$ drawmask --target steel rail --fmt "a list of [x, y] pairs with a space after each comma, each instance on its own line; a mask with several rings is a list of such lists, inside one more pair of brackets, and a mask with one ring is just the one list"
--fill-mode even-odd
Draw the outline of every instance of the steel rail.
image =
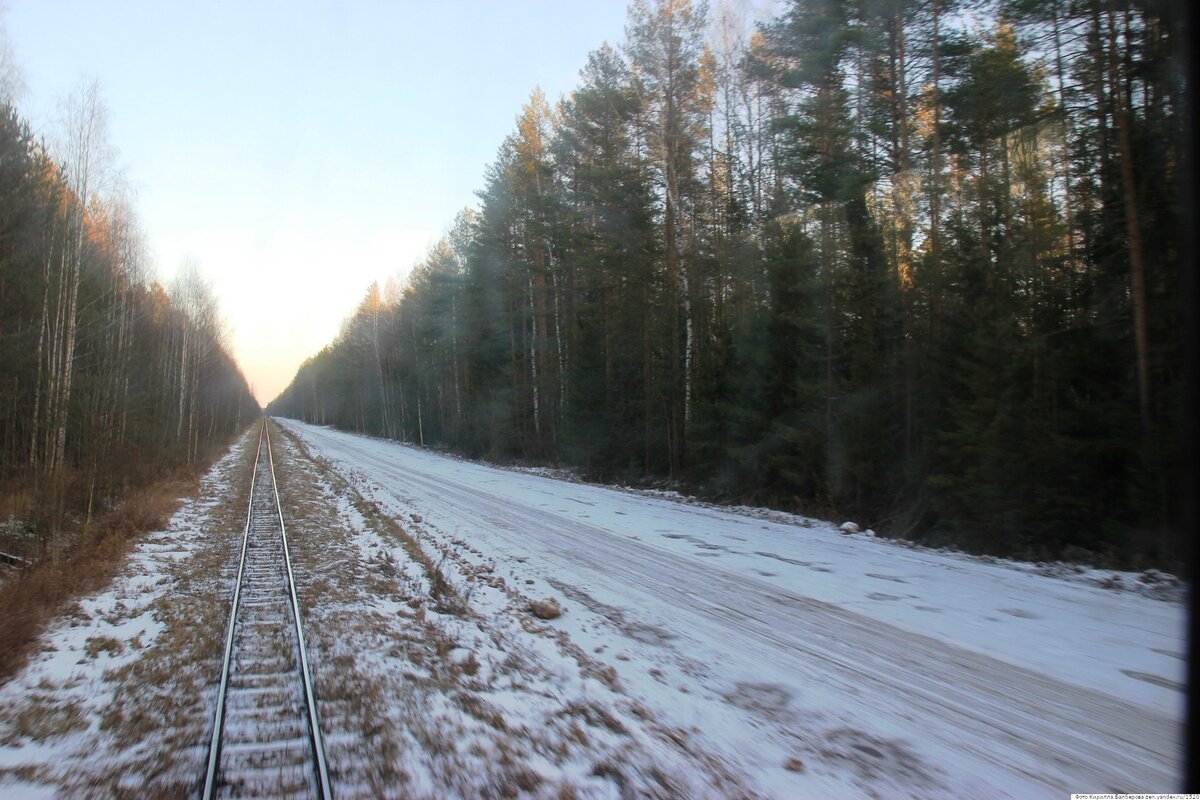
[[268, 462], [271, 474], [277, 513], [282, 537], [284, 557], [288, 581], [288, 587], [298, 645], [302, 681], [307, 705], [309, 725], [309, 735], [313, 750], [316, 769], [317, 787], [319, 795], [323, 800], [331, 800], [330, 788], [322, 738], [320, 730], [305, 641], [303, 632], [287, 535], [275, 476], [272, 451], [269, 431], [264, 420], [263, 428], [266, 433]]
[[264, 418], [260, 431], [253, 467], [247, 507], [246, 521], [241, 545], [238, 571], [235, 583], [233, 599], [228, 622], [221, 677], [219, 686], [212, 739], [211, 739], [204, 787], [202, 797], [206, 800], [210, 800], [214, 796], [225, 717], [225, 700], [228, 687], [232, 658], [236, 621], [246, 560], [254, 500], [254, 487], [256, 482], [259, 460], [266, 423]]
[[229, 617], [222, 671], [202, 797], [209, 800], [215, 796], [224, 734], [226, 701], [232, 668], [235, 636], [253, 514], [255, 488], [264, 439], [266, 441], [268, 464], [275, 503], [275, 513], [280, 527], [284, 564], [286, 568], [288, 597], [297, 643], [297, 653], [300, 666], [300, 678], [305, 697], [309, 743], [313, 752], [314, 780], [317, 796], [324, 800], [331, 800], [332, 796], [304, 636], [285, 526], [274, 468], [271, 440], [265, 417], [260, 429], [250, 487], [250, 494], [231, 611]]

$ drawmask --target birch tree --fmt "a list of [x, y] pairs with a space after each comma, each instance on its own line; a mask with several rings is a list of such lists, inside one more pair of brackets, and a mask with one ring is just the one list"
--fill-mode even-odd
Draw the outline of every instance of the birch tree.
[[59, 307], [61, 340], [56, 343], [55, 392], [52, 401], [55, 412], [52, 422], [53, 442], [48, 467], [53, 472], [63, 466], [67, 432], [67, 421], [73, 380], [80, 279], [83, 263], [88, 207], [94, 195], [107, 183], [113, 152], [108, 140], [107, 110], [102, 101], [98, 82], [94, 81], [79, 86], [62, 105], [63, 127], [60, 146], [68, 185], [74, 196], [70, 225], [70, 250], [64, 251], [66, 268], [62, 275]]

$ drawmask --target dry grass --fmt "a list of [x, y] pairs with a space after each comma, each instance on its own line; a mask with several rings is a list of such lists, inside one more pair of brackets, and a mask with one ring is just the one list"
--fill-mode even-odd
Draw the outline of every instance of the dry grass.
[[0, 493], [0, 520], [6, 520], [11, 518], [22, 519], [29, 517], [34, 505], [35, 494], [31, 486], [23, 483], [14, 485], [11, 481], [5, 488], [4, 492]]
[[51, 620], [68, 609], [73, 600], [100, 590], [111, 582], [136, 541], [146, 533], [164, 528], [179, 506], [181, 498], [195, 493], [201, 477], [224, 451], [216, 451], [209, 459], [171, 473], [141, 489], [131, 492], [117, 508], [94, 519], [73, 547], [59, 558], [40, 561], [18, 577], [0, 585], [0, 607], [5, 611], [0, 617], [0, 685], [4, 684], [24, 666], [39, 635]]
[[326, 481], [338, 492], [344, 493], [356, 510], [364, 519], [368, 527], [385, 537], [391, 537], [400, 543], [409, 557], [421, 566], [430, 585], [430, 595], [434, 600], [438, 610], [446, 613], [461, 614], [466, 613], [466, 604], [450, 581], [410, 532], [380, 508], [379, 504], [368, 500], [330, 466], [328, 462], [312, 454], [303, 441], [277, 424], [272, 426], [272, 430], [296, 449], [302, 459], [314, 465]]
[[[27, 780], [56, 788], [61, 795], [80, 798], [183, 797], [195, 795], [211, 720], [214, 681], [219, 672], [231, 581], [246, 508], [255, 439], [249, 436], [213, 480], [166, 482], [155, 487], [168, 502], [161, 513], [138, 520], [131, 506], [122, 524], [96, 525], [78, 555], [101, 552], [115, 556], [112, 565], [75, 566], [60, 597], [39, 598], [44, 609], [56, 601], [62, 614], [92, 628], [70, 646], [78, 648], [79, 672], [61, 680], [53, 675], [41, 678], [0, 713], [0, 736], [18, 746], [43, 739], [51, 742], [52, 761], [0, 770], [0, 779], [28, 774]], [[140, 636], [123, 639], [108, 626], [121, 626], [138, 617], [153, 618], [152, 635], [144, 643]], [[138, 527], [164, 530], [181, 492], [197, 498], [179, 518], [179, 529], [139, 537]], [[107, 599], [99, 605], [85, 601], [87, 583], [103, 583]], [[26, 576], [46, 582], [70, 566], [64, 562], [54, 574], [42, 567]], [[27, 658], [35, 659], [42, 640], [34, 634]], [[154, 597], [146, 597], [137, 586], [155, 581]], [[100, 674], [93, 661], [107, 662], [106, 654], [116, 662]], [[52, 741], [72, 732], [73, 740]], [[134, 555], [143, 541], [149, 547]], [[27, 585], [26, 596], [37, 598]]]
[[106, 636], [94, 636], [89, 638], [85, 644], [85, 650], [86, 656], [90, 659], [95, 659], [102, 653], [109, 653], [113, 655], [120, 655], [124, 650], [124, 644], [119, 640], [115, 638]]
[[[93, 722], [101, 732], [110, 756], [73, 764], [58, 777], [62, 794], [82, 798], [181, 797], [193, 795], [208, 724], [211, 720], [212, 685], [218, 673], [228, 611], [228, 590], [248, 498], [248, 483], [256, 441], [252, 435], [243, 442], [235, 463], [229, 465], [222, 480], [201, 485], [195, 507], [203, 509], [197, 518], [184, 518], [184, 536], [194, 544], [187, 557], [165, 562], [160, 583], [170, 583], [170, 590], [135, 611], [150, 614], [162, 628], [149, 644], [141, 645], [136, 638], [124, 642], [127, 648], [138, 648], [138, 656], [104, 672], [103, 689], [113, 692], [110, 702], [92, 709]], [[95, 636], [87, 642], [86, 649], [100, 648], [108, 637]], [[124, 609], [124, 602], [117, 602], [113, 609]], [[115, 610], [113, 624], [122, 622]], [[203, 536], [192, 538], [192, 527]]]
[[85, 730], [88, 726], [88, 721], [78, 701], [65, 703], [51, 695], [43, 696], [35, 695], [13, 715], [6, 743], [17, 742], [24, 740], [39, 742], [74, 731]]
[[180, 497], [194, 491], [201, 468], [164, 479], [128, 498], [122, 506], [95, 521], [81, 542], [68, 557], [56, 562], [46, 561], [40, 562], [19, 578], [0, 587], [0, 607], [6, 610], [0, 618], [0, 683], [6, 682], [24, 665], [37, 638], [48, 622], [67, 608], [73, 599], [98, 591], [109, 583], [123, 563], [136, 539], [143, 534], [164, 527], [178, 506]]

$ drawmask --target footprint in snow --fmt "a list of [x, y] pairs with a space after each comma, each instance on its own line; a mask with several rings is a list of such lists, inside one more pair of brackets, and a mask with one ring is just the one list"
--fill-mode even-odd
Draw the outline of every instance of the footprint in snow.
[[623, 632], [631, 638], [642, 643], [658, 646], [663, 646], [675, 637], [669, 632], [657, 626], [640, 623], [629, 623], [621, 627]]
[[844, 728], [825, 733], [817, 746], [817, 752], [822, 759], [849, 767], [862, 778], [869, 781], [875, 781], [884, 776], [905, 784], [926, 785], [933, 783], [933, 769], [924, 763], [917, 754], [901, 741], [884, 739], [858, 730]]
[[731, 705], [770, 719], [792, 716], [787, 708], [793, 697], [791, 691], [781, 685], [764, 683], [737, 683], [732, 690], [723, 695], [723, 699]]

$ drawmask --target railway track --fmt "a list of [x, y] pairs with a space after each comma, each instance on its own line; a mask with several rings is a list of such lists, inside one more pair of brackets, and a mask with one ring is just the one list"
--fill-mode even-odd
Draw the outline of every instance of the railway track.
[[225, 797], [331, 798], [331, 793], [285, 527], [274, 474], [269, 431], [265, 419], [260, 429], [251, 493], [229, 621], [219, 690], [202, 798]]

